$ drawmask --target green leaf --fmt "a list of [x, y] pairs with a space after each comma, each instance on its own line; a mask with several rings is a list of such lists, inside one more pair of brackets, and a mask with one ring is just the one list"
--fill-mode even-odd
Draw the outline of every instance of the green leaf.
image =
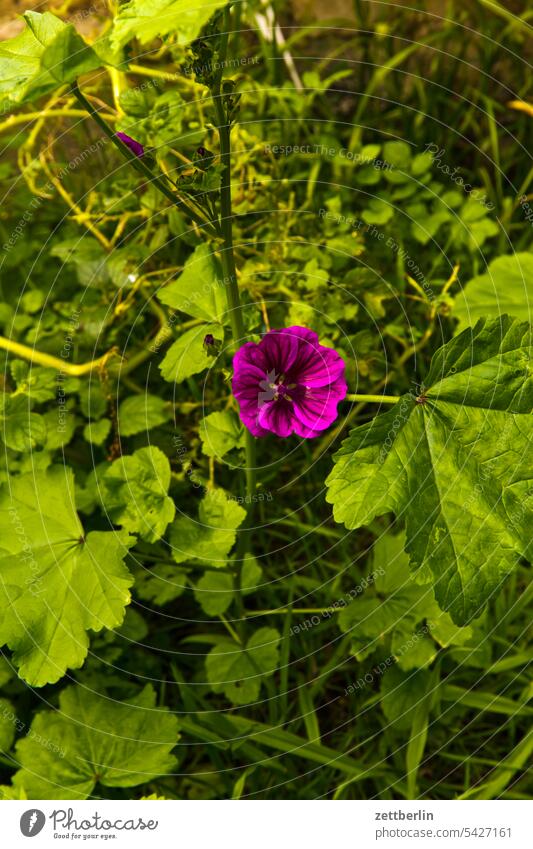
[[5, 445], [15, 451], [23, 452], [31, 450], [37, 445], [42, 445], [46, 442], [47, 430], [45, 420], [40, 414], [31, 412], [29, 399], [23, 395], [13, 396], [4, 395], [0, 400], [0, 423], [1, 429], [0, 434]]
[[186, 313], [192, 317], [202, 319], [208, 322], [221, 322], [227, 309], [226, 295], [220, 263], [214, 255], [211, 247], [207, 244], [200, 244], [188, 259], [179, 277], [168, 285], [159, 290], [158, 297], [163, 304]]
[[168, 457], [156, 446], [149, 446], [114, 461], [96, 481], [102, 506], [112, 522], [123, 527], [129, 532], [137, 533], [148, 542], [155, 542], [162, 537], [167, 526], [174, 518], [175, 508], [173, 500], [167, 495], [170, 483], [171, 472]]
[[[204, 612], [209, 616], [218, 616], [226, 611], [232, 602], [235, 594], [233, 577], [230, 573], [222, 571], [206, 571], [197, 583], [194, 592], [195, 597]], [[251, 592], [261, 579], [262, 571], [254, 557], [247, 557], [243, 564], [241, 582], [241, 588], [244, 595]]]
[[[445, 616], [436, 604], [431, 587], [416, 585], [409, 574], [409, 557], [404, 553], [405, 533], [395, 534], [389, 532], [382, 535], [375, 543], [372, 552], [372, 574], [374, 578], [374, 588], [366, 590], [362, 599], [355, 599], [341, 614], [339, 623], [343, 629], [352, 632], [352, 645], [357, 656], [363, 657], [378, 648], [385, 639], [390, 637], [389, 647], [390, 659], [394, 658], [398, 666], [404, 670], [424, 668], [430, 664], [437, 654], [438, 647], [430, 637], [431, 627], [429, 622], [423, 622], [430, 616], [436, 620], [440, 615]], [[457, 627], [457, 631], [470, 630]]]
[[206, 657], [206, 668], [207, 678], [214, 692], [224, 694], [234, 705], [243, 705], [257, 700], [264, 678], [273, 674], [278, 667], [280, 634], [275, 628], [260, 628], [252, 636], [244, 648], [230, 638], [221, 638]]
[[388, 721], [401, 730], [406, 730], [410, 728], [417, 707], [426, 695], [428, 684], [432, 675], [426, 670], [406, 673], [393, 666], [384, 673], [381, 685], [381, 707]]
[[136, 698], [126, 702], [118, 702], [111, 698], [92, 692], [81, 686], [72, 686], [61, 692], [58, 711], [47, 710], [36, 713], [29, 735], [17, 743], [16, 755], [21, 767], [14, 776], [13, 783], [15, 787], [24, 789], [31, 799], [85, 799], [92, 793], [97, 783], [109, 787], [130, 787], [145, 783], [172, 770], [176, 761], [170, 753], [179, 738], [177, 720], [166, 708], [157, 708], [154, 689], [148, 684]]
[[362, 659], [375, 651], [387, 642], [389, 653], [404, 669], [427, 665], [435, 656], [437, 648], [427, 635], [427, 629], [420, 624], [424, 618], [427, 609], [435, 606], [431, 589], [426, 586], [420, 586], [413, 581], [409, 573], [409, 561], [404, 549], [405, 534], [385, 533], [375, 544], [373, 549], [371, 574], [375, 577], [373, 587], [367, 588], [362, 596], [356, 598], [339, 613], [339, 628], [351, 636], [352, 651], [358, 659]]
[[475, 328], [466, 330], [435, 353], [421, 398], [404, 396], [393, 409], [351, 432], [335, 457], [335, 465], [327, 481], [329, 502], [334, 505], [335, 519], [352, 529], [371, 522], [375, 517], [391, 511], [406, 519], [408, 551], [412, 569], [432, 578], [437, 599], [442, 609], [449, 611], [455, 623], [461, 626], [480, 614], [483, 607], [531, 544], [530, 527], [533, 498], [533, 475], [531, 459], [533, 383], [531, 327], [504, 316], [496, 321], [480, 321]]
[[212, 413], [202, 419], [199, 430], [199, 434], [202, 441], [202, 451], [206, 456], [220, 458], [233, 449], [243, 447], [244, 443], [244, 428], [236, 414], [230, 411]]
[[173, 563], [160, 563], [150, 569], [142, 567], [135, 569], [135, 593], [140, 599], [155, 603], [160, 607], [181, 596], [187, 587], [187, 572], [178, 568]]
[[368, 207], [362, 212], [362, 219], [368, 224], [377, 224], [381, 225], [386, 223], [394, 216], [394, 206], [390, 203], [380, 198], [372, 198], [369, 203]]
[[207, 352], [204, 345], [204, 339], [207, 334], [212, 334], [216, 340], [222, 341], [224, 337], [223, 328], [219, 325], [210, 325], [204, 324], [189, 330], [179, 337], [168, 350], [160, 366], [161, 374], [165, 380], [179, 383], [189, 377], [202, 371], [209, 366], [213, 364], [214, 360]]
[[13, 705], [6, 699], [0, 697], [0, 752], [6, 753], [10, 750], [14, 740], [15, 735], [16, 725], [20, 722], [17, 718]]
[[14, 104], [24, 103], [51, 92], [65, 84], [73, 82], [81, 75], [99, 67], [101, 63], [96, 54], [77, 33], [73, 25], [65, 23], [49, 12], [42, 14], [28, 10], [23, 16], [27, 24], [26, 28], [17, 36], [0, 44], [0, 105], [4, 110]]
[[100, 242], [93, 237], [85, 234], [82, 240], [78, 237], [67, 239], [52, 245], [49, 255], [57, 257], [70, 266], [74, 266], [79, 283], [85, 287], [95, 287], [108, 285], [110, 280], [109, 269], [109, 255]]
[[207, 571], [199, 580], [196, 585], [194, 592], [195, 597], [204, 612], [209, 616], [216, 617], [225, 612], [231, 604], [234, 597], [234, 586], [232, 574], [222, 571]]
[[86, 656], [89, 642], [87, 632], [116, 627], [122, 623], [126, 606], [130, 600], [129, 588], [133, 579], [122, 562], [132, 539], [124, 534], [92, 531], [85, 535], [74, 506], [74, 483], [72, 469], [52, 465], [46, 471], [31, 473], [15, 478], [0, 488], [0, 644], [6, 643], [13, 651], [13, 660], [19, 667], [21, 676], [33, 687], [57, 681], [68, 668], [80, 668]]
[[[50, 409], [42, 415], [46, 428], [46, 437], [45, 446], [47, 451], [50, 452], [58, 448], [62, 448], [68, 444], [73, 436], [79, 421], [73, 413], [71, 409], [62, 409], [58, 407], [57, 409]], [[31, 452], [32, 463], [35, 459], [35, 452]]]
[[86, 384], [81, 387], [80, 396], [80, 407], [84, 416], [89, 419], [98, 419], [104, 416], [107, 410], [108, 404], [108, 400], [105, 395], [101, 385], [97, 380], [89, 380]]
[[236, 540], [236, 532], [246, 516], [246, 512], [234, 499], [228, 499], [224, 490], [209, 490], [200, 504], [197, 521], [185, 516], [179, 517], [171, 526], [170, 537], [174, 560], [179, 563], [189, 560], [201, 560], [204, 564], [222, 567], [226, 564], [228, 555]]
[[383, 146], [383, 158], [395, 168], [403, 170], [408, 169], [411, 161], [411, 148], [406, 142], [400, 140], [396, 141], [387, 141]]
[[34, 366], [22, 360], [15, 360], [10, 363], [10, 369], [12, 376], [15, 381], [17, 386], [16, 395], [23, 394], [28, 396], [32, 402], [38, 403], [55, 398], [57, 393], [58, 385], [58, 373], [56, 369]]
[[434, 692], [438, 685], [438, 670], [434, 670], [428, 677], [425, 694], [418, 700], [413, 713], [410, 734], [406, 752], [407, 798], [414, 799], [418, 797], [418, 778], [420, 767], [423, 762], [423, 758], [428, 736], [430, 712], [432, 708], [434, 699]]
[[7, 658], [0, 654], [0, 687], [3, 687], [15, 674], [13, 669]]
[[459, 319], [459, 328], [474, 324], [480, 317], [494, 318], [502, 314], [507, 314], [523, 320], [531, 321], [531, 305], [533, 301], [533, 254], [523, 252], [498, 258], [489, 264], [487, 271], [469, 281], [454, 301], [453, 316]]
[[108, 436], [111, 429], [111, 421], [108, 419], [102, 419], [97, 421], [91, 422], [86, 425], [83, 430], [83, 435], [86, 440], [87, 441], [99, 446], [103, 444]]
[[185, 45], [197, 38], [202, 28], [217, 10], [226, 5], [227, 0], [211, 0], [207, 3], [199, 3], [195, 0], [133, 0], [121, 7], [118, 15], [115, 19], [110, 41], [114, 49], [122, 47], [133, 38], [137, 38], [141, 44], [145, 45], [157, 38], [172, 34], [177, 40], [178, 44]]
[[10, 786], [4, 785], [0, 785], [0, 799], [5, 800], [25, 800], [28, 798], [23, 788], [15, 788]]
[[418, 177], [428, 171], [432, 164], [433, 160], [433, 156], [431, 152], [425, 151], [414, 156], [414, 157], [411, 163], [411, 172], [413, 176]]
[[433, 609], [428, 609], [426, 615], [428, 627], [432, 637], [440, 646], [445, 647], [452, 645], [464, 645], [470, 642], [474, 635], [474, 629], [472, 626], [460, 627], [456, 626], [448, 613], [440, 610], [436, 604]]
[[120, 405], [118, 412], [118, 425], [121, 436], [129, 436], [144, 432], [163, 424], [171, 417], [170, 405], [161, 398], [147, 393], [142, 395], [127, 397]]

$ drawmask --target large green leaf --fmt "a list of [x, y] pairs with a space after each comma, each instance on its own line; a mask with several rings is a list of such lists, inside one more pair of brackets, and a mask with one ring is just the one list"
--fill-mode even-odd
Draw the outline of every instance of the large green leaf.
[[218, 567], [225, 566], [228, 555], [236, 539], [236, 532], [246, 516], [246, 512], [235, 500], [229, 499], [223, 490], [209, 490], [200, 504], [197, 521], [187, 516], [181, 516], [172, 524], [170, 537], [175, 561], [179, 563], [189, 560], [200, 560], [204, 563]]
[[101, 476], [96, 475], [96, 485], [102, 505], [112, 522], [133, 533], [137, 533], [148, 542], [156, 542], [164, 533], [167, 526], [174, 518], [175, 508], [173, 500], [167, 495], [170, 483], [171, 473], [169, 461], [165, 454], [155, 446], [149, 446], [114, 461]]
[[84, 799], [91, 794], [97, 783], [110, 787], [129, 787], [144, 783], [170, 771], [174, 767], [175, 759], [170, 753], [179, 738], [177, 719], [164, 708], [157, 708], [154, 690], [149, 684], [136, 698], [128, 702], [117, 702], [111, 698], [91, 692], [80, 686], [69, 687], [61, 693], [59, 711], [42, 711], [36, 714], [29, 734], [17, 743], [16, 754], [21, 767], [13, 778], [13, 786], [24, 789], [30, 799]]
[[85, 43], [72, 24], [65, 23], [49, 12], [42, 14], [28, 10], [23, 16], [28, 26], [18, 35], [0, 44], [0, 107], [5, 111], [10, 105], [24, 103], [53, 91], [60, 86], [74, 81], [82, 74], [98, 68], [101, 64], [95, 52]]
[[134, 580], [122, 562], [132, 539], [125, 534], [91, 531], [86, 536], [75, 510], [73, 473], [70, 469], [52, 465], [46, 470], [14, 478], [0, 489], [0, 643], [10, 646], [21, 676], [31, 685], [38, 686], [57, 681], [67, 669], [81, 667], [86, 656], [89, 642], [87, 631], [118, 627], [122, 623], [126, 606], [130, 600], [129, 588]]
[[226, 5], [227, 0], [209, 0], [202, 2], [195, 0], [133, 0], [121, 7], [111, 34], [111, 43], [114, 49], [118, 49], [135, 37], [143, 44], [147, 44], [155, 38], [171, 34], [175, 36], [179, 44], [185, 45], [197, 38], [202, 28], [216, 11]]
[[458, 318], [460, 330], [482, 318], [494, 318], [504, 313], [520, 319], [530, 321], [533, 313], [533, 255], [525, 252], [497, 258], [489, 264], [486, 273], [475, 277], [466, 285], [456, 299], [453, 311], [454, 317]]
[[221, 322], [227, 309], [227, 301], [220, 264], [214, 255], [211, 247], [206, 244], [200, 244], [187, 261], [180, 276], [169, 284], [158, 291], [158, 298], [163, 304], [209, 322]]
[[354, 429], [335, 457], [335, 465], [327, 481], [329, 502], [334, 505], [335, 519], [355, 529], [390, 511], [405, 519], [407, 532], [406, 551], [410, 554], [412, 568], [433, 581], [438, 604], [461, 626], [480, 613], [483, 607], [531, 544], [529, 529], [533, 503], [532, 420], [533, 383], [531, 326], [503, 316], [501, 320], [483, 321], [461, 333], [435, 353], [424, 388], [419, 397], [405, 395], [394, 408], [364, 426]]

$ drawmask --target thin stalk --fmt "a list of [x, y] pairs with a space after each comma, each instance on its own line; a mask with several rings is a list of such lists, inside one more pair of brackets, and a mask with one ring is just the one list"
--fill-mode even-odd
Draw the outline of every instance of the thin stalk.
[[21, 358], [42, 366], [57, 369], [58, 371], [71, 376], [82, 376], [88, 374], [94, 370], [105, 365], [111, 356], [117, 355], [116, 349], [112, 349], [99, 358], [86, 363], [77, 365], [69, 363], [64, 360], [49, 354], [42, 352], [30, 347], [0, 336], [0, 348], [5, 350]]
[[361, 394], [347, 394], [344, 399], [353, 402], [375, 403], [392, 404], [396, 404], [402, 396]]
[[153, 67], [147, 67], [132, 63], [128, 64], [128, 71], [135, 74], [145, 76], [156, 79], [160, 79], [167, 82], [182, 84], [192, 90], [196, 90], [200, 94], [205, 94], [206, 86], [187, 77]]
[[278, 608], [253, 611], [250, 611], [246, 613], [247, 618], [252, 618], [262, 616], [278, 614], [314, 614], [322, 616], [328, 616], [332, 614], [340, 612], [341, 607], [311, 608], [295, 608], [287, 607], [285, 608]]
[[[86, 116], [86, 111], [81, 109], [75, 109], [66, 107], [56, 109], [44, 110], [22, 113], [16, 115], [12, 114], [4, 121], [0, 125], [0, 132], [8, 130], [17, 125], [27, 123], [41, 118], [70, 117], [77, 118]], [[118, 116], [110, 114], [103, 116], [108, 121], [114, 121], [118, 120]]]
[[166, 183], [151, 171], [142, 158], [137, 156], [125, 145], [90, 102], [82, 93], [75, 82], [71, 89], [73, 94], [95, 121], [105, 134], [132, 166], [175, 205], [190, 216], [195, 223], [204, 228], [213, 236], [218, 237], [219, 235], [215, 229], [207, 220], [203, 218], [169, 188]]

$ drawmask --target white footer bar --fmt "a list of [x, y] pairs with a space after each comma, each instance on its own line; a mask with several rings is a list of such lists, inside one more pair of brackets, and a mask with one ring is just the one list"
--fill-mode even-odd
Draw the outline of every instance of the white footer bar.
[[470, 849], [495, 846], [522, 849], [533, 846], [533, 802], [513, 801], [439, 801], [435, 802], [323, 801], [105, 801], [72, 802], [62, 801], [0, 801], [2, 847], [30, 846], [35, 849], [72, 844], [166, 849], [170, 847], [230, 849], [326, 849], [333, 844], [346, 849], [421, 847], [425, 849]]

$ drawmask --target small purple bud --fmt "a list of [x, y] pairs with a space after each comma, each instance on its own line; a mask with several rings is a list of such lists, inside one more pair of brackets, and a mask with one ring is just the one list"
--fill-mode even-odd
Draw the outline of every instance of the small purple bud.
[[213, 334], [209, 333], [205, 335], [203, 342], [203, 346], [205, 351], [209, 357], [217, 357], [220, 351], [221, 343], [215, 338]]
[[144, 149], [143, 145], [136, 141], [126, 134], [122, 132], [117, 132], [116, 135], [137, 157], [142, 157], [144, 154]]
[[206, 148], [201, 146], [201, 147], [198, 148], [197, 151], [198, 156], [203, 157], [207, 156], [207, 152]]

